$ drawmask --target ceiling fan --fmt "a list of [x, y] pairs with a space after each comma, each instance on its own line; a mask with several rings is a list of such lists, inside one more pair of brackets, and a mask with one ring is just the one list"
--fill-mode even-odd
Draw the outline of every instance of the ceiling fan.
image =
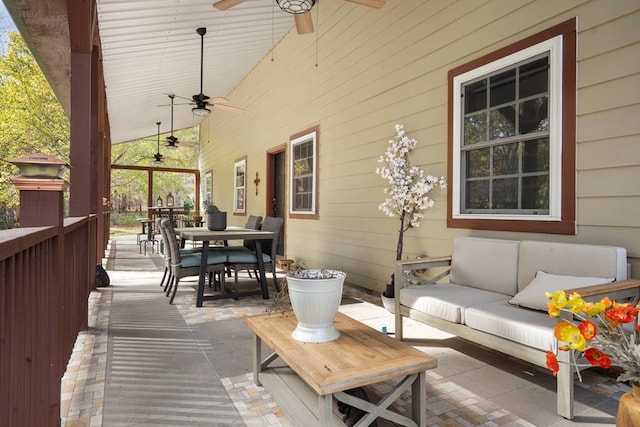
[[173, 135], [173, 111], [175, 94], [168, 94], [168, 95], [171, 100], [171, 135], [166, 137], [167, 144], [164, 146], [170, 149], [174, 149], [178, 148], [178, 138]]
[[[312, 18], [310, 12], [317, 0], [275, 0], [276, 4], [284, 11], [289, 13], [294, 14], [296, 29], [298, 34], [308, 34], [314, 32]], [[225, 10], [247, 1], [245, 0], [220, 0], [213, 4], [213, 7], [219, 10]], [[375, 8], [380, 8], [384, 6], [386, 0], [344, 0], [354, 3]]]
[[199, 116], [205, 116], [211, 113], [210, 107], [241, 113], [245, 111], [244, 109], [237, 107], [226, 105], [229, 101], [225, 98], [221, 97], [217, 97], [211, 98], [203, 93], [203, 64], [204, 42], [204, 36], [207, 30], [206, 27], [201, 27], [196, 29], [196, 31], [201, 37], [200, 85], [200, 93], [188, 98], [176, 95], [172, 95], [175, 97], [191, 101], [192, 102], [174, 105], [196, 105], [192, 110], [193, 114]]
[[163, 155], [161, 154], [159, 150], [160, 142], [160, 126], [161, 122], [156, 122], [156, 124], [158, 129], [157, 134], [157, 151], [154, 155], [155, 161], [154, 159], [154, 163], [161, 163], [162, 161]]

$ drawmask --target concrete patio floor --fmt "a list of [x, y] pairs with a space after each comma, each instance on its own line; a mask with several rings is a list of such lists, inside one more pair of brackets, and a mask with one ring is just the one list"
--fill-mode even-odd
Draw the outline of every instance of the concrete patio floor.
[[[164, 261], [155, 253], [140, 254], [135, 235], [113, 238], [105, 263], [112, 284], [91, 293], [89, 307], [89, 329], [79, 336], [62, 383], [61, 417], [63, 426], [293, 426], [271, 395], [252, 381], [251, 367], [252, 347], [251, 334], [245, 325], [244, 317], [264, 313], [274, 299], [264, 300], [259, 296], [205, 302], [202, 308], [195, 308], [196, 278], [183, 280], [173, 305], [169, 305], [160, 285]], [[438, 368], [427, 372], [428, 426], [614, 426], [619, 397], [630, 388], [592, 370], [586, 371], [575, 389], [576, 416], [571, 422], [555, 414], [555, 379], [547, 371], [412, 321], [406, 320], [406, 336], [422, 338], [408, 343], [438, 358]], [[393, 334], [393, 316], [382, 307], [379, 298], [360, 289], [346, 286], [340, 311], [376, 329], [385, 326]], [[367, 390], [372, 395], [383, 395], [393, 384], [387, 381]], [[405, 395], [395, 404], [399, 411], [410, 411], [410, 397]], [[244, 275], [241, 286], [256, 286], [256, 281]], [[379, 420], [378, 427], [392, 426], [388, 421]]]

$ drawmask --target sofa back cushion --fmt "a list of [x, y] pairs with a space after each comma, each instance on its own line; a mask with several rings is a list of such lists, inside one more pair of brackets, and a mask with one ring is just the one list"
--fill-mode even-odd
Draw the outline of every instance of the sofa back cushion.
[[627, 262], [626, 249], [619, 247], [596, 245], [536, 241], [523, 240], [520, 245], [518, 261], [518, 291], [523, 290], [534, 278], [537, 272], [541, 271], [552, 274], [572, 276], [614, 278], [618, 281], [627, 279]]
[[520, 242], [508, 240], [465, 237], [454, 238], [451, 266], [450, 281], [457, 284], [486, 290], [512, 296], [516, 294], [517, 288], [518, 249]]

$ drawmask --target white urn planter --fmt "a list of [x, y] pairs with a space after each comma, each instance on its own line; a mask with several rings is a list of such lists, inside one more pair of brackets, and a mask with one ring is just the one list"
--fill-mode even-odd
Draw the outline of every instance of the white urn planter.
[[292, 308], [297, 318], [297, 326], [292, 335], [294, 339], [304, 342], [312, 342], [319, 343], [332, 341], [338, 338], [340, 334], [333, 323], [341, 301], [344, 280], [346, 276], [344, 272], [332, 270], [303, 270], [296, 272], [289, 272], [286, 277], [288, 290]]
[[395, 314], [395, 298], [391, 298], [387, 297], [383, 294], [381, 294], [381, 298], [382, 302], [384, 308], [392, 314]]

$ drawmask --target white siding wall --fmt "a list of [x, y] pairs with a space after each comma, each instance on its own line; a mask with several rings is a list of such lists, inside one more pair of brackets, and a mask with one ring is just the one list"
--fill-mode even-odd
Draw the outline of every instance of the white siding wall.
[[[232, 104], [247, 109], [243, 115], [218, 110], [201, 125], [201, 171], [214, 170], [214, 200], [226, 210], [232, 210], [232, 176], [234, 159], [248, 156], [248, 213], [265, 214], [266, 150], [288, 142], [289, 136], [316, 125], [320, 125], [319, 186], [319, 220], [287, 219], [286, 241], [287, 257], [305, 261], [309, 267], [327, 267], [346, 270], [349, 282], [380, 292], [392, 272], [399, 220], [384, 216], [378, 209], [385, 182], [375, 174], [377, 160], [394, 134], [393, 124], [403, 123], [409, 135], [419, 140], [412, 161], [433, 175], [447, 175], [447, 70], [571, 18], [578, 17], [578, 141], [577, 236], [563, 236], [446, 229], [446, 192], [438, 189], [433, 193], [436, 203], [420, 227], [405, 234], [405, 256], [449, 254], [453, 236], [468, 235], [625, 245], [634, 264], [634, 275], [640, 278], [640, 140], [640, 4], [637, 0], [559, 1], [388, 0], [384, 8], [377, 10], [338, 0], [320, 2], [313, 35], [299, 36], [293, 30], [228, 96]], [[262, 180], [256, 197], [253, 181], [257, 170]], [[242, 225], [247, 217], [230, 218], [230, 223]]]

